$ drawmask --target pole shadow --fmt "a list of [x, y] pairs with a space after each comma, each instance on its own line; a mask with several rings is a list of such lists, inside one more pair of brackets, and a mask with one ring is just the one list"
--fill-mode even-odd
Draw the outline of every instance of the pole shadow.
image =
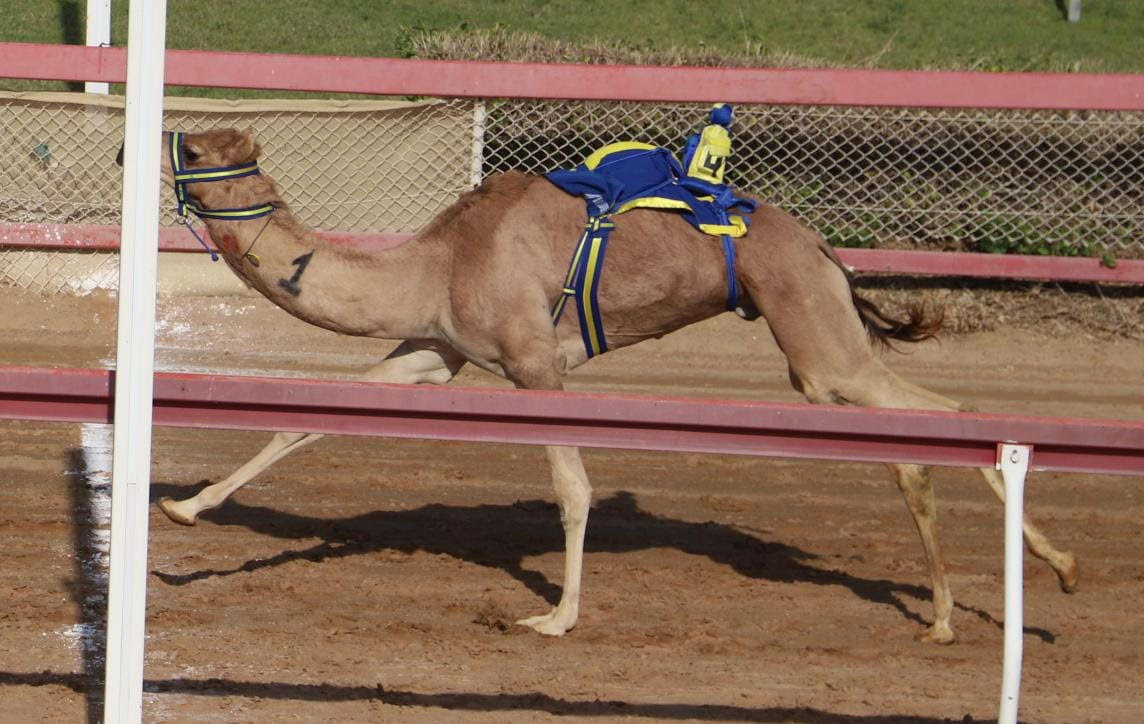
[[84, 694], [87, 721], [91, 724], [102, 721], [103, 715], [102, 683], [104, 679], [106, 666], [107, 576], [106, 555], [101, 544], [101, 536], [109, 531], [98, 527], [100, 522], [95, 499], [95, 491], [110, 484], [90, 471], [84, 451], [78, 447], [66, 451], [68, 488], [73, 518], [72, 532], [73, 572], [66, 585], [77, 612], [77, 639], [79, 644], [82, 672], [79, 677], [90, 684], [80, 692]]
[[[57, 0], [57, 10], [60, 23], [60, 30], [61, 42], [66, 45], [86, 45], [86, 22], [80, 8], [79, 0]], [[67, 91], [82, 92], [86, 89], [84, 82], [67, 81]]]

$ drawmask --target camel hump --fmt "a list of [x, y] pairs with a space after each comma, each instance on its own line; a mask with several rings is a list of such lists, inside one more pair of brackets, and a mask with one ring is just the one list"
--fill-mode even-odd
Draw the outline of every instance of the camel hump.
[[485, 229], [492, 228], [503, 218], [504, 213], [518, 202], [531, 185], [542, 179], [515, 170], [490, 175], [477, 187], [463, 194], [455, 201], [435, 216], [420, 234], [424, 235], [442, 232], [460, 222], [471, 224]]

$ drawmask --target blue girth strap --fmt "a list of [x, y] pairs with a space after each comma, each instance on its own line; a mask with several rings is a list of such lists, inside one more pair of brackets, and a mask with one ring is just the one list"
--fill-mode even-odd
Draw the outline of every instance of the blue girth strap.
[[217, 255], [194, 229], [187, 216], [188, 210], [200, 218], [208, 219], [238, 221], [256, 219], [273, 213], [277, 208], [271, 204], [263, 204], [240, 208], [206, 209], [187, 194], [187, 184], [202, 183], [233, 179], [260, 174], [257, 160], [234, 166], [187, 170], [183, 150], [183, 133], [172, 131], [169, 135], [169, 155], [176, 201], [176, 219], [185, 225], [211, 255], [212, 260], [217, 261]]
[[575, 299], [582, 339], [589, 358], [607, 351], [607, 346], [599, 307], [597, 303], [599, 285], [609, 236], [615, 225], [610, 221], [610, 215], [592, 216], [586, 225], [572, 258], [560, 298], [554, 306], [551, 313], [554, 326], [558, 323], [569, 298]]
[[730, 236], [726, 235], [721, 235], [722, 246], [725, 262], [725, 267], [727, 279], [727, 297], [725, 308], [729, 311], [734, 311], [738, 306], [739, 292], [735, 270], [736, 268], [736, 254], [734, 246]]

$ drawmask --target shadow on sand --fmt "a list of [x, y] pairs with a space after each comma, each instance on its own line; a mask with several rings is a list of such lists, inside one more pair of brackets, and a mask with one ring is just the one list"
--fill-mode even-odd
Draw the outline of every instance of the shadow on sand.
[[[494, 694], [472, 693], [429, 694], [385, 689], [381, 686], [350, 686], [327, 684], [304, 684], [273, 682], [247, 682], [216, 678], [200, 679], [144, 680], [144, 692], [211, 697], [232, 697], [319, 702], [340, 702], [371, 701], [390, 706], [481, 713], [524, 711], [583, 717], [636, 717], [657, 720], [677, 720], [823, 723], [832, 722], [862, 724], [936, 724], [951, 722], [973, 724], [989, 721], [968, 718], [949, 719], [887, 714], [873, 715], [847, 715], [806, 707], [789, 708], [773, 707], [766, 708], [700, 704], [633, 703], [617, 700], [578, 701], [558, 698], [543, 694]], [[83, 694], [88, 688], [88, 678], [81, 674], [57, 674], [45, 671], [40, 673], [22, 673], [0, 672], [0, 688], [8, 686], [58, 686]]]
[[[332, 520], [298, 515], [257, 506], [247, 506], [232, 500], [220, 509], [206, 513], [204, 519], [217, 526], [237, 526], [281, 540], [320, 539], [315, 546], [248, 561], [235, 568], [198, 570], [186, 573], [151, 571], [165, 585], [182, 586], [213, 578], [266, 569], [301, 560], [314, 562], [387, 550], [441, 554], [503, 571], [552, 604], [559, 600], [560, 586], [522, 565], [526, 558], [564, 550], [556, 504], [539, 500], [519, 501], [511, 505], [454, 506], [435, 504], [405, 511], [378, 511], [350, 518]], [[922, 627], [926, 622], [903, 603], [906, 597], [929, 603], [930, 588], [882, 579], [865, 579], [839, 570], [818, 568], [810, 564], [817, 556], [790, 545], [766, 541], [734, 527], [713, 522], [695, 523], [656, 515], [640, 509], [633, 494], [621, 491], [593, 506], [586, 552], [620, 553], [651, 548], [670, 548], [705, 557], [750, 578], [777, 582], [840, 586], [869, 602], [894, 608], [907, 620]], [[372, 701], [391, 706], [445, 709], [460, 712], [534, 711], [558, 715], [771, 722], [927, 722], [964, 721], [900, 715], [853, 716], [809, 708], [765, 708], [702, 704], [672, 704], [566, 700], [539, 693], [511, 694], [457, 693], [432, 694], [384, 689], [380, 684], [369, 686], [176, 678], [144, 681], [144, 692], [307, 701]], [[105, 649], [102, 635], [85, 639], [82, 672], [0, 672], [0, 686], [59, 686], [84, 695], [89, 723], [101, 720]], [[91, 531], [92, 516], [91, 485], [79, 451], [70, 456], [77, 561], [90, 560], [94, 553]], [[91, 569], [78, 563], [72, 589], [83, 627], [102, 632], [106, 615], [106, 599], [93, 590], [106, 580], [93, 580]], [[152, 485], [152, 498], [188, 495], [186, 487], [159, 483]], [[986, 612], [971, 607], [957, 606], [999, 628], [1003, 625]], [[1051, 644], [1056, 636], [1042, 629], [1026, 628], [1025, 632]]]
[[[311, 562], [389, 550], [407, 553], [422, 552], [440, 554], [503, 571], [554, 606], [559, 600], [561, 588], [542, 574], [522, 566], [526, 558], [563, 551], [564, 543], [556, 504], [540, 500], [518, 501], [511, 505], [454, 506], [433, 504], [405, 511], [378, 511], [355, 517], [334, 520], [297, 515], [263, 507], [243, 505], [232, 500], [219, 509], [205, 513], [203, 519], [220, 526], [240, 526], [264, 535], [289, 540], [318, 538], [321, 542], [306, 549], [285, 551], [269, 558], [253, 559], [230, 569], [203, 569], [186, 573], [151, 572], [167, 585], [186, 585], [211, 578], [261, 570], [300, 560]], [[905, 604], [906, 597], [928, 604], [933, 594], [928, 587], [881, 579], [861, 578], [841, 570], [820, 568], [807, 564], [817, 556], [787, 544], [766, 541], [732, 526], [711, 522], [696, 523], [658, 516], [640, 509], [632, 492], [620, 491], [592, 506], [585, 553], [620, 553], [653, 548], [673, 548], [688, 554], [703, 556], [750, 578], [780, 583], [805, 583], [846, 588], [863, 600], [894, 608], [907, 620], [921, 627], [929, 624]], [[185, 497], [189, 492], [183, 487], [155, 483], [152, 494], [154, 499], [167, 495]], [[984, 610], [956, 603], [956, 607], [1002, 630], [1004, 625]], [[1024, 631], [1048, 643], [1056, 642], [1054, 633], [1029, 626]]]

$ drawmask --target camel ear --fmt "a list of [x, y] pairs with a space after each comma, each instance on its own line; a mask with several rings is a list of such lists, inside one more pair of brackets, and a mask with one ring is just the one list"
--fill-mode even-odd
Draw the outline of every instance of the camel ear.
[[237, 163], [246, 163], [257, 160], [261, 152], [260, 145], [254, 140], [252, 128], [240, 132], [237, 140], [233, 147]]

